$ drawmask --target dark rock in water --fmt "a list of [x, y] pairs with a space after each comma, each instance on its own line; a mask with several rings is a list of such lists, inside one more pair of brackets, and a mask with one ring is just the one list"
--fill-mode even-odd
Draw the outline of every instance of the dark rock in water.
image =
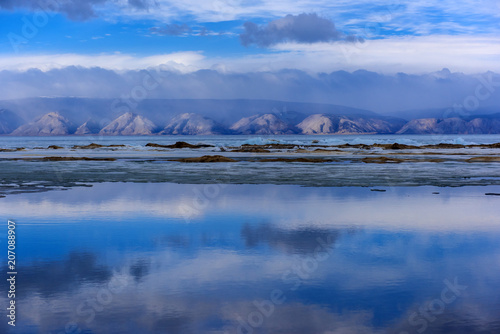
[[262, 147], [246, 146], [242, 146], [241, 148], [234, 150], [230, 151], [233, 152], [241, 152], [258, 153], [270, 153], [270, 151], [266, 149], [260, 148]]
[[367, 157], [362, 159], [362, 162], [367, 163], [380, 163], [378, 164], [387, 163], [400, 163], [405, 161], [402, 159], [391, 158], [385, 157]]
[[170, 145], [162, 145], [154, 143], [148, 143], [144, 146], [148, 147], [161, 148], [170, 148]]
[[93, 143], [92, 143], [88, 145], [77, 145], [73, 146], [73, 149], [92, 149], [101, 148], [105, 146], [103, 145], [97, 144]]
[[438, 192], [434, 192], [431, 194], [441, 194]]
[[319, 143], [319, 140], [313, 140], [312, 143], [315, 144]]
[[500, 193], [485, 193], [485, 195], [490, 196], [500, 196]]
[[351, 144], [345, 143], [347, 144], [337, 145], [333, 147], [344, 148], [357, 148], [369, 150], [374, 147], [384, 147], [383, 145], [379, 144], [372, 145], [362, 144]]
[[[323, 147], [351, 148], [364, 149], [379, 148], [396, 150], [407, 149], [450, 149], [473, 148], [500, 148], [500, 143], [488, 144], [475, 144], [471, 145], [453, 144], [443, 143], [428, 145], [418, 146], [402, 144], [396, 142], [392, 144], [381, 144], [377, 143], [369, 145], [365, 144], [347, 144], [349, 143], [338, 145], [321, 145]], [[315, 147], [314, 145], [306, 145], [306, 147]]]
[[218, 155], [213, 155], [215, 156], [206, 156], [190, 158], [174, 159], [168, 161], [175, 161], [187, 163], [206, 163], [227, 162], [236, 162], [238, 161], [230, 158]]
[[386, 148], [395, 150], [406, 149], [415, 149], [420, 147], [415, 146], [402, 144], [396, 143], [393, 144], [389, 146], [384, 148]]
[[88, 145], [77, 145], [73, 146], [73, 149], [89, 149], [106, 148], [110, 148], [125, 147], [125, 145], [104, 145], [93, 143], [92, 143]]
[[474, 162], [500, 162], [500, 156], [478, 156], [480, 157], [476, 157], [470, 158], [464, 161], [471, 163]]
[[214, 147], [213, 145], [203, 144], [194, 145], [186, 142], [181, 141], [171, 145], [162, 145], [154, 143], [149, 143], [145, 145], [146, 147], [165, 148], [174, 149], [185, 148], [189, 148], [194, 149], [203, 148]]
[[318, 163], [331, 162], [334, 160], [321, 159], [301, 158], [271, 158], [269, 159], [261, 159], [257, 161], [262, 162], [293, 162], [312, 163]]
[[0, 149], [0, 152], [15, 152], [25, 150], [25, 148], [23, 147], [19, 148], [11, 149]]
[[492, 144], [483, 144], [482, 146], [486, 148], [500, 148], [500, 143], [496, 143]]
[[176, 149], [177, 148], [189, 148], [193, 149], [204, 148], [214, 147], [213, 145], [203, 144], [195, 144], [197, 145], [190, 144], [186, 142], [181, 141], [176, 143], [172, 145], [167, 145], [164, 147]]
[[377, 192], [386, 192], [386, 190], [384, 189], [370, 189], [370, 191]]
[[64, 148], [56, 145], [51, 145], [46, 148], [48, 149], [62, 149]]
[[259, 145], [253, 144], [243, 144], [240, 148], [236, 147], [236, 149], [241, 149], [253, 147], [255, 148], [268, 149], [293, 149], [297, 147], [297, 145], [291, 144], [284, 144], [276, 143], [272, 143], [270, 144]]
[[472, 148], [500, 148], [500, 143], [494, 143], [492, 144], [476, 144], [468, 145], [465, 147]]
[[114, 161], [117, 159], [113, 158], [99, 158], [79, 157], [59, 157], [55, 156], [53, 157], [47, 157], [41, 158], [41, 160], [46, 161]]
[[452, 144], [444, 143], [440, 143], [436, 145], [426, 145], [422, 146], [422, 148], [439, 149], [455, 149], [464, 148], [467, 146], [460, 144]]
[[[264, 144], [260, 145], [254, 144], [244, 144], [238, 147], [230, 147], [232, 150], [232, 152], [240, 152], [263, 153], [270, 153], [269, 149], [270, 150], [297, 150], [297, 152], [305, 153], [309, 153], [313, 151], [305, 151], [304, 147], [316, 148], [319, 147], [329, 147], [331, 146], [313, 145], [299, 146], [295, 144], [268, 143], [270, 144]], [[323, 150], [326, 152], [332, 152], [335, 150]], [[317, 149], [318, 152], [323, 149]]]

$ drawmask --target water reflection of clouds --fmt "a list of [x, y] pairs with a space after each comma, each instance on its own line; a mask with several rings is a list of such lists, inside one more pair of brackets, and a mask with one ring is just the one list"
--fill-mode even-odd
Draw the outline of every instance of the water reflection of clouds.
[[44, 296], [50, 296], [61, 292], [70, 290], [81, 283], [99, 284], [108, 281], [111, 276], [111, 272], [107, 266], [98, 263], [98, 258], [96, 254], [71, 252], [66, 259], [60, 260], [37, 262], [32, 263], [30, 266], [21, 266], [22, 272], [19, 282], [22, 286], [21, 294], [28, 293], [38, 293]]
[[[429, 299], [439, 295], [443, 282], [431, 283], [427, 274], [443, 263], [438, 262], [426, 268], [426, 259], [410, 258], [408, 264], [392, 263], [370, 266], [369, 254], [358, 254], [351, 248], [343, 248], [348, 243], [357, 244], [361, 241], [374, 245], [377, 236], [366, 237], [350, 241], [342, 237], [342, 244], [299, 290], [308, 296], [304, 302], [296, 299], [280, 282], [281, 274], [293, 266], [293, 257], [289, 256], [286, 249], [278, 247], [278, 254], [244, 254], [219, 250], [205, 250], [194, 256], [185, 256], [168, 247], [153, 253], [130, 253], [125, 266], [118, 271], [126, 276], [127, 287], [121, 292], [113, 296], [113, 301], [96, 314], [95, 320], [87, 324], [84, 318], [74, 314], [80, 303], [95, 296], [97, 290], [107, 285], [114, 275], [111, 266], [101, 265], [92, 254], [70, 254], [66, 260], [47, 263], [47, 273], [40, 272], [40, 266], [21, 268], [27, 274], [23, 286], [26, 292], [19, 307], [22, 316], [41, 328], [41, 333], [61, 330], [68, 321], [76, 320], [82, 328], [87, 328], [95, 332], [120, 333], [134, 331], [144, 333], [198, 333], [202, 332], [225, 333], [236, 333], [240, 317], [244, 318], [254, 310], [253, 301], [265, 299], [273, 288], [282, 288], [289, 299], [285, 304], [276, 306], [275, 312], [262, 325], [262, 332], [283, 333], [390, 333], [399, 330], [416, 330], [407, 321], [408, 316]], [[475, 328], [494, 329], [497, 314], [491, 310], [498, 310], [498, 301], [492, 296], [489, 301], [478, 304], [478, 298], [487, 298], [496, 287], [494, 278], [498, 271], [491, 268], [487, 261], [477, 264], [474, 259], [467, 259], [467, 263], [476, 263], [471, 267], [462, 268], [461, 275], [473, 268], [478, 278], [488, 273], [489, 280], [469, 287], [470, 294], [451, 307], [430, 325], [461, 332], [460, 321], [467, 321], [469, 333], [473, 333]], [[403, 312], [390, 323], [377, 326], [373, 325], [375, 299], [387, 288], [401, 294], [392, 303], [399, 303]], [[453, 268], [465, 260], [460, 257], [444, 262], [445, 269], [435, 275], [440, 279], [457, 272]], [[419, 249], [421, 240], [413, 239], [405, 244], [406, 248]], [[392, 245], [383, 243], [378, 245], [383, 255], [393, 251]], [[359, 305], [355, 308], [341, 302], [351, 298]], [[415, 274], [414, 268], [422, 272], [404, 285], [408, 277]], [[482, 312], [485, 304], [489, 306], [490, 314]], [[426, 281], [430, 286], [424, 289], [420, 280]], [[50, 281], [51, 269], [57, 274]], [[359, 235], [346, 233], [350, 238]], [[49, 287], [55, 283], [57, 291]], [[397, 305], [384, 305], [386, 309]], [[389, 302], [380, 300], [380, 305]]]
[[[23, 260], [22, 294], [19, 299], [20, 332], [60, 333], [71, 320], [77, 322], [82, 329], [98, 333], [237, 333], [238, 326], [256, 309], [253, 301], [269, 298], [269, 292], [277, 288], [283, 290], [287, 299], [284, 304], [275, 306], [274, 311], [254, 333], [398, 333], [402, 331], [414, 332], [418, 328], [408, 323], [408, 317], [424, 303], [440, 295], [444, 280], [456, 277], [469, 287], [466, 293], [431, 323], [429, 332], [494, 332], [500, 330], [499, 317], [500, 303], [495, 293], [500, 275], [500, 252], [497, 226], [491, 222], [499, 216], [492, 199], [482, 196], [484, 189], [440, 189], [443, 197], [432, 195], [432, 188], [391, 189], [386, 193], [375, 193], [365, 189], [318, 189], [266, 186], [229, 186], [197, 215], [195, 226], [168, 219], [177, 218], [175, 207], [192, 203], [192, 185], [127, 185], [101, 184], [92, 189], [75, 189], [65, 192], [20, 196], [0, 200], [0, 207], [15, 218], [16, 210], [26, 217], [60, 220], [60, 224], [41, 226], [48, 235], [72, 222], [63, 220], [85, 212], [86, 219], [105, 218], [97, 235], [82, 233], [64, 238], [90, 239], [94, 243], [86, 248], [77, 243], [61, 244], [59, 258], [39, 262], [34, 254]], [[297, 291], [291, 291], [291, 285], [283, 281], [283, 274], [296, 267], [297, 262], [313, 256], [319, 239], [328, 240], [333, 251], [302, 283]], [[124, 277], [125, 286], [90, 322], [76, 312], [83, 301], [93, 297], [119, 275]], [[25, 229], [23, 242], [44, 241], [40, 235], [32, 235]], [[148, 221], [153, 217], [166, 218], [161, 221]], [[116, 217], [123, 224], [110, 224]], [[470, 232], [479, 227], [487, 232]], [[2, 322], [0, 330], [9, 331]], [[128, 242], [117, 246], [122, 238]], [[139, 224], [142, 230], [130, 228]]]
[[246, 247], [251, 248], [256, 247], [263, 243], [265, 243], [274, 248], [278, 249], [287, 254], [311, 254], [315, 252], [319, 246], [318, 239], [328, 244], [321, 246], [332, 247], [340, 232], [323, 229], [307, 228], [302, 229], [286, 230], [274, 227], [272, 224], [258, 224], [254, 226], [247, 223], [242, 226], [241, 235], [245, 243]]
[[[10, 217], [35, 217], [41, 220], [89, 216], [107, 219], [147, 216], [195, 222], [209, 215], [234, 215], [271, 218], [274, 224], [286, 229], [309, 227], [324, 228], [354, 226], [396, 229], [421, 230], [499, 230], [498, 218], [500, 214], [497, 198], [485, 196], [486, 187], [440, 188], [427, 187], [389, 188], [385, 193], [371, 192], [369, 188], [302, 188], [295, 186], [249, 185], [227, 185], [213, 198], [203, 198], [203, 185], [153, 184], [108, 184], [97, 184], [92, 188], [75, 188], [67, 191], [19, 195], [5, 198], [0, 201], [0, 210]], [[489, 187], [493, 193], [499, 188]], [[436, 191], [441, 194], [431, 194]]]
[[[80, 328], [97, 333], [123, 333], [128, 332], [149, 333], [236, 333], [242, 318], [248, 324], [248, 315], [255, 311], [254, 301], [262, 301], [267, 297], [266, 293], [269, 289], [253, 294], [239, 294], [240, 287], [225, 286], [216, 291], [204, 290], [188, 290], [158, 293], [151, 284], [155, 281], [165, 285], [170, 283], [163, 277], [145, 282], [138, 282], [131, 273], [125, 291], [113, 296], [113, 300], [100, 311], [93, 320], [87, 323], [87, 316], [78, 316], [75, 312], [82, 301], [95, 297], [97, 289], [106, 283], [80, 285], [77, 291], [64, 291], [60, 293], [42, 297], [36, 294], [31, 294], [25, 298], [19, 307], [24, 324], [28, 323], [38, 327], [40, 333], [47, 333], [63, 331], [66, 324], [76, 322]], [[272, 314], [256, 329], [255, 333], [395, 333], [405, 330], [413, 334], [418, 328], [408, 323], [408, 317], [429, 299], [439, 295], [439, 289], [431, 293], [427, 292], [420, 296], [403, 312], [389, 323], [375, 325], [374, 318], [379, 311], [369, 307], [359, 307], [354, 311], [351, 306], [337, 307], [313, 300], [305, 302], [293, 301], [290, 294], [285, 294], [290, 300], [281, 305], [276, 305]], [[465, 296], [456, 305], [452, 305], [429, 324], [429, 332], [478, 333], [493, 333], [499, 329], [498, 312], [484, 310], [484, 306], [475, 304], [473, 298]], [[475, 290], [473, 295], [489, 293]], [[147, 275], [150, 279], [158, 273], [152, 272]], [[377, 298], [375, 292], [371, 298]], [[394, 303], [402, 302], [395, 299]]]

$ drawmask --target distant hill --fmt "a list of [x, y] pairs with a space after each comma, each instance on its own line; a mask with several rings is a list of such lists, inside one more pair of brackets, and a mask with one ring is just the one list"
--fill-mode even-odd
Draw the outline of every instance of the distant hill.
[[302, 134], [361, 134], [365, 133], [382, 134], [390, 134], [399, 130], [406, 122], [402, 119], [385, 117], [377, 117], [373, 116], [369, 117], [365, 116], [343, 116], [323, 114], [316, 114], [308, 117], [297, 125]]
[[435, 118], [416, 119], [410, 121], [397, 131], [397, 134], [500, 134], [500, 118], [488, 117], [490, 118], [475, 118], [469, 121], [456, 117], [454, 118], [441, 119]]
[[211, 119], [194, 113], [184, 113], [173, 117], [159, 134], [164, 135], [203, 135], [226, 134], [229, 132], [225, 127]]
[[100, 130], [99, 134], [104, 135], [150, 135], [157, 131], [157, 126], [151, 121], [145, 117], [128, 112], [122, 115]]
[[[370, 111], [333, 105], [259, 100], [144, 100], [137, 104], [136, 112], [129, 111], [119, 100], [67, 98], [39, 98], [19, 100], [0, 101], [0, 135], [35, 136], [66, 135], [90, 135], [94, 134], [107, 135], [191, 135], [236, 134], [272, 135], [289, 134], [500, 134], [500, 113], [482, 109], [473, 113], [451, 117], [423, 117], [407, 120], [398, 117], [384, 116]], [[442, 111], [432, 110], [427, 113], [440, 115]]]
[[212, 119], [227, 126], [231, 125], [244, 117], [267, 113], [280, 114], [291, 119], [296, 124], [309, 115], [319, 113], [346, 115], [377, 115], [369, 110], [359, 109], [336, 105], [315, 103], [304, 103], [268, 100], [258, 100], [236, 99], [232, 100], [210, 99], [146, 99], [136, 102], [116, 99], [80, 98], [57, 98], [41, 97], [15, 100], [0, 100], [0, 109], [8, 109], [23, 119], [31, 120], [53, 111], [57, 111], [74, 124], [82, 124], [90, 119], [96, 120], [99, 124], [109, 122], [126, 113], [131, 112], [146, 117], [154, 123], [163, 126], [178, 114], [191, 113], [198, 114]]
[[57, 112], [51, 112], [44, 115], [33, 122], [23, 125], [14, 130], [11, 134], [15, 136], [42, 136], [63, 135], [67, 135], [72, 133], [73, 127], [72, 123], [67, 119], [61, 115]]
[[276, 135], [285, 134], [292, 134], [297, 133], [296, 128], [292, 125], [279, 118], [277, 115], [271, 114], [264, 114], [262, 115], [255, 115], [248, 117], [243, 118], [238, 121], [231, 126], [230, 130], [234, 131], [237, 134], [252, 134], [263, 135], [278, 134]]

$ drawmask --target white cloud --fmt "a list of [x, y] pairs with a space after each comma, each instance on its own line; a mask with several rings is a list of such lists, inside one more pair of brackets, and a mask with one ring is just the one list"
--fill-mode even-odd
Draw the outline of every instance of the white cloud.
[[398, 23], [410, 24], [416, 27], [425, 22], [427, 13], [433, 12], [443, 15], [443, 21], [449, 21], [450, 16], [463, 18], [470, 17], [480, 23], [482, 17], [500, 17], [498, 2], [494, 0], [464, 0], [460, 1], [446, 0], [439, 1], [421, 0], [408, 2], [397, 0], [354, 0], [350, 1], [344, 0], [335, 1], [323, 0], [298, 0], [292, 2], [288, 0], [265, 0], [259, 1], [237, 0], [210, 0], [201, 2], [197, 0], [156, 0], [157, 8], [146, 11], [139, 11], [128, 6], [126, 0], [122, 0], [120, 5], [121, 11], [111, 11], [108, 4], [103, 15], [111, 15], [139, 19], [155, 19], [163, 22], [167, 22], [181, 18], [189, 18], [199, 22], [216, 22], [259, 17], [264, 18], [275, 18], [284, 16], [288, 14], [295, 14], [316, 12], [333, 19], [337, 22], [343, 24], [352, 19], [357, 19], [361, 22], [381, 22], [381, 16], [384, 23], [399, 18], [405, 18]]
[[206, 57], [200, 52], [183, 52], [146, 56], [137, 56], [129, 54], [102, 54], [94, 55], [66, 54], [11, 56], [0, 56], [0, 70], [13, 70], [24, 71], [31, 68], [36, 68], [43, 71], [70, 66], [97, 67], [113, 70], [136, 70], [160, 66], [185, 73], [193, 72], [202, 69], [224, 69], [229, 72], [246, 72], [275, 71], [287, 68], [303, 70], [312, 73], [342, 70], [353, 71], [363, 69], [390, 74], [399, 72], [414, 73], [432, 72], [446, 67], [453, 71], [468, 73], [476, 73], [488, 71], [500, 72], [500, 36], [478, 36], [474, 37], [458, 36], [408, 36], [386, 39], [368, 40], [363, 43], [344, 43], [340, 42], [307, 44], [287, 43], [276, 45], [271, 52], [241, 57]]
[[285, 68], [292, 68], [314, 73], [342, 70], [352, 71], [363, 69], [390, 74], [399, 72], [414, 73], [422, 73], [435, 71], [444, 68], [449, 68], [453, 71], [468, 73], [476, 73], [488, 71], [500, 71], [500, 38], [491, 36], [478, 37], [448, 36], [414, 36], [410, 37], [398, 37], [387, 39], [367, 40], [363, 43], [320, 43], [310, 44], [288, 43], [276, 45], [273, 49], [274, 53], [253, 55], [240, 58], [229, 58], [217, 60], [229, 71], [240, 71], [244, 69], [251, 71], [275, 71]]
[[200, 68], [199, 63], [205, 58], [200, 52], [177, 52], [179, 53], [164, 54], [141, 57], [122, 53], [110, 54], [87, 55], [79, 54], [51, 54], [16, 56], [0, 56], [0, 70], [10, 70], [25, 71], [29, 69], [34, 68], [44, 71], [72, 66], [79, 66], [88, 68], [95, 67], [99, 67], [112, 70], [138, 70], [163, 65], [172, 70], [176, 70], [182, 72], [189, 72], [194, 71]]
[[275, 46], [275, 51], [288, 51], [287, 55], [283, 57], [284, 62], [288, 63], [289, 67], [312, 71], [356, 70], [361, 68], [386, 73], [406, 72], [419, 73], [434, 71], [446, 67], [454, 71], [460, 71], [466, 73], [475, 73], [491, 70], [497, 72], [500, 68], [498, 61], [500, 54], [500, 38], [487, 36], [483, 37], [443, 36], [413, 36], [411, 37], [398, 37], [387, 39], [367, 40], [363, 43], [326, 43], [306, 44], [288, 43]]

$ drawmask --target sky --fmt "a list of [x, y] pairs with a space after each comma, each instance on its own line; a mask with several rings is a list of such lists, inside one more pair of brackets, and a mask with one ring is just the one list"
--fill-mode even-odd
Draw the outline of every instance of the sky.
[[[453, 73], [461, 73], [471, 76], [490, 71], [500, 73], [500, 0], [445, 0], [437, 1], [421, 0], [409, 1], [387, 0], [262, 0], [258, 1], [234, 0], [0, 0], [0, 79], [5, 87], [10, 85], [9, 77], [16, 76], [16, 88], [31, 93], [10, 95], [0, 92], [0, 98], [42, 95], [86, 95], [89, 90], [58, 91], [57, 86], [64, 86], [59, 70], [71, 68], [110, 71], [120, 76], [129, 71], [159, 70], [189, 77], [207, 69], [221, 75], [245, 75], [256, 85], [252, 78], [267, 73], [275, 74], [285, 71], [298, 71], [312, 78], [340, 71], [353, 72], [363, 70], [391, 76], [403, 73], [410, 75], [426, 75], [448, 69]], [[53, 92], [39, 91], [30, 82], [29, 72], [34, 70], [41, 71], [53, 88]], [[81, 85], [92, 85], [92, 81], [102, 80], [89, 71]], [[276, 81], [276, 87], [287, 80], [280, 77]], [[233, 97], [238, 98], [241, 94], [235, 93]]]

